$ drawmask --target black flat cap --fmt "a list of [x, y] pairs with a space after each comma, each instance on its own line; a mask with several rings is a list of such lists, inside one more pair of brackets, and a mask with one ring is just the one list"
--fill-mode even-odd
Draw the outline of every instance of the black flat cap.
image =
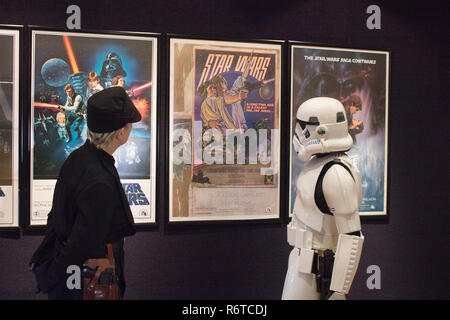
[[105, 89], [91, 96], [88, 101], [87, 106], [87, 124], [90, 131], [97, 133], [103, 133], [115, 131], [123, 127], [128, 123], [132, 123], [140, 121], [142, 117], [126, 92], [122, 87], [117, 86]]

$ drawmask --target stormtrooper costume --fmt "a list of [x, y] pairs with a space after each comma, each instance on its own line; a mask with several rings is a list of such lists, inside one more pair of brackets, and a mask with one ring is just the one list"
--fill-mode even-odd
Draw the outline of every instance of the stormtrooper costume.
[[350, 288], [358, 266], [364, 239], [362, 235], [358, 207], [362, 200], [360, 173], [345, 152], [352, 147], [353, 142], [348, 130], [346, 115], [343, 105], [336, 99], [324, 97], [317, 97], [306, 101], [298, 108], [293, 145], [299, 159], [307, 163], [301, 172], [297, 181], [297, 190], [292, 219], [287, 228], [288, 243], [294, 247], [290, 254], [287, 273], [282, 294], [282, 300], [314, 299], [344, 299]]

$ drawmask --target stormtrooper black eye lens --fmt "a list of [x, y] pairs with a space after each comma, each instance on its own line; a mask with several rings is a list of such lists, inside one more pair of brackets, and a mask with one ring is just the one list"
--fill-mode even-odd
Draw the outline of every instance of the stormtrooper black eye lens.
[[310, 117], [308, 123], [308, 124], [313, 125], [319, 125], [320, 123], [317, 117]]
[[297, 122], [300, 126], [303, 131], [306, 127], [307, 122], [306, 124], [306, 122], [301, 120], [297, 120]]
[[337, 115], [337, 120], [336, 120], [339, 124], [339, 122], [343, 122], [345, 121], [345, 117], [343, 113], [344, 112], [338, 112]]

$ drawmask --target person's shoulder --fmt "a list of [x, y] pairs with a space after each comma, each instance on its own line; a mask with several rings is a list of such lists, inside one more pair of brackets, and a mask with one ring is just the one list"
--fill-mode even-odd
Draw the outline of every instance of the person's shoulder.
[[85, 159], [95, 158], [95, 155], [90, 148], [88, 148], [87, 144], [85, 144], [80, 147], [72, 152], [68, 157], [66, 161], [72, 161], [70, 162], [79, 161]]
[[79, 148], [73, 151], [66, 160], [71, 167], [79, 170], [81, 174], [94, 177], [109, 176], [108, 169], [107, 171], [105, 167], [101, 158], [98, 154], [98, 151], [88, 145], [84, 145]]

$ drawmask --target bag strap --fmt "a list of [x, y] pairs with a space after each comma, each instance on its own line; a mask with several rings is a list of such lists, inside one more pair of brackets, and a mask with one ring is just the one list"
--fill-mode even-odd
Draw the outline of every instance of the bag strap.
[[95, 258], [86, 260], [84, 264], [93, 269], [99, 269], [100, 271], [104, 271], [109, 268], [111, 268], [115, 270], [115, 260], [114, 258], [112, 244], [108, 244], [106, 245], [108, 253], [106, 258]]
[[113, 252], [113, 248], [111, 243], [109, 243], [105, 246], [107, 246], [108, 255], [108, 259], [111, 265], [114, 266], [115, 266], [115, 262]]
[[101, 275], [107, 268], [113, 268], [114, 272], [115, 270], [115, 263], [112, 244], [108, 243], [106, 245], [108, 253], [107, 259], [89, 259], [87, 262], [88, 265], [92, 267], [96, 267], [96, 272], [94, 276], [87, 286], [88, 291], [92, 291], [98, 282]]

